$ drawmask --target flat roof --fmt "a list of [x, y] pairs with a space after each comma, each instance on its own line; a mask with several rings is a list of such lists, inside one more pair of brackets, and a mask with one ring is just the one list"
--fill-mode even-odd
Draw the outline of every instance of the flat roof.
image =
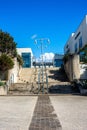
[[32, 49], [30, 48], [17, 48], [17, 51], [20, 56], [22, 52], [23, 53], [27, 53], [30, 52], [33, 57]]

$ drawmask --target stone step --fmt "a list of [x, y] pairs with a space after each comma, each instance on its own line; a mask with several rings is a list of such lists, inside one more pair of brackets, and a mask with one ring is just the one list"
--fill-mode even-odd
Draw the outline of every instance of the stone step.
[[[43, 84], [40, 83], [39, 85], [38, 82], [39, 84], [38, 79], [38, 74], [39, 69], [37, 69], [37, 70], [33, 68], [34, 69], [22, 69], [22, 71], [21, 71], [18, 83], [14, 84], [10, 87], [10, 92], [9, 90], [10, 95], [12, 93], [13, 95], [17, 94], [21, 95], [22, 94], [24, 95], [29, 94], [27, 95], [32, 94], [39, 94], [37, 93], [42, 94], [43, 92]], [[57, 94], [62, 93], [72, 93], [71, 85], [70, 82], [67, 81], [65, 75], [64, 77], [63, 73], [58, 72], [58, 71], [57, 67], [56, 69], [54, 68], [50, 68], [49, 70], [49, 67], [47, 71], [48, 79], [48, 87], [45, 80], [44, 85], [44, 93], [59, 93]], [[46, 80], [46, 77], [43, 79]]]
[[50, 86], [49, 91], [49, 93], [58, 93], [62, 94], [60, 93], [64, 94], [65, 93], [66, 94], [74, 92], [72, 90], [72, 86], [70, 85], [53, 85], [55, 86]]
[[27, 83], [31, 83], [35, 78], [34, 79], [35, 75], [36, 71], [35, 73], [36, 70], [33, 68], [23, 68], [21, 71], [20, 75], [19, 76], [18, 83], [22, 83], [26, 82]]
[[11, 85], [9, 89], [11, 91], [19, 90], [20, 91], [27, 90], [31, 89], [32, 84], [19, 83], [14, 83], [16, 84]]

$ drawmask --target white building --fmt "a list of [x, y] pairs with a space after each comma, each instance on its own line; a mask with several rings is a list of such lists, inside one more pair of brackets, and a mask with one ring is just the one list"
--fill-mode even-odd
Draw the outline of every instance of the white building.
[[78, 53], [80, 48], [83, 48], [87, 43], [87, 14], [77, 29], [75, 33], [72, 33], [66, 44], [65, 43], [64, 52], [65, 54], [69, 53], [70, 54]]
[[84, 59], [84, 57], [83, 53], [79, 53], [80, 49], [84, 48], [85, 45], [87, 45], [87, 15], [86, 15], [80, 24], [75, 33], [72, 33], [68, 40], [66, 44], [65, 43], [64, 52], [66, 54], [72, 54], [70, 55], [75, 54], [79, 54], [80, 56], [80, 61], [82, 62], [79, 62], [79, 66], [77, 67], [80, 67], [80, 79], [87, 79], [87, 64], [84, 64], [82, 61], [82, 56]]
[[32, 60], [33, 54], [31, 48], [17, 48], [17, 50], [18, 54], [22, 56], [24, 64], [23, 63], [23, 68], [31, 68], [32, 66]]

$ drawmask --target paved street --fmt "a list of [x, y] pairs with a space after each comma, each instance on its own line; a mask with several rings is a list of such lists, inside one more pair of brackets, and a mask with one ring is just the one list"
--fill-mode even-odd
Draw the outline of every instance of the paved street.
[[[37, 105], [36, 106], [38, 99], [37, 101], [38, 97], [36, 96], [0, 96], [0, 130], [29, 130], [30, 124], [31, 122], [32, 124], [32, 119], [34, 119], [34, 114], [36, 114], [37, 113], [32, 113], [36, 111]], [[53, 110], [57, 116], [56, 120], [57, 119], [58, 119], [62, 127], [62, 130], [86, 130], [87, 128], [87, 97], [83, 96], [76, 96], [72, 95], [68, 96], [68, 95], [66, 96], [50, 96], [49, 95], [50, 99], [48, 104], [52, 107], [53, 105]], [[57, 130], [59, 129], [55, 129], [53, 130]], [[38, 113], [39, 115], [39, 110]], [[45, 109], [47, 109], [46, 107]], [[41, 103], [41, 100], [40, 101]], [[41, 115], [42, 117], [42, 114]], [[38, 120], [38, 117], [37, 118]]]
[[81, 96], [56, 96], [52, 97], [52, 95], [50, 98], [56, 112], [62, 126], [62, 130], [87, 130], [87, 97]]
[[29, 126], [32, 116], [34, 109], [36, 103], [37, 97], [29, 97], [31, 96], [27, 97], [28, 96], [24, 97], [26, 96], [21, 97], [21, 96], [19, 97], [16, 96], [12, 97], [0, 97], [0, 130], [28, 130]]

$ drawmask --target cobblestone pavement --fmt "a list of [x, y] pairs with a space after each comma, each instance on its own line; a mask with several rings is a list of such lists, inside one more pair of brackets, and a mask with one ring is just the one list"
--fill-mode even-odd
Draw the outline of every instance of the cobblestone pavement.
[[34, 112], [31, 124], [30, 125], [29, 130], [62, 130], [61, 125], [56, 114], [54, 109], [50, 101], [49, 96], [42, 96], [44, 95], [40, 96], [39, 95], [38, 99]]

